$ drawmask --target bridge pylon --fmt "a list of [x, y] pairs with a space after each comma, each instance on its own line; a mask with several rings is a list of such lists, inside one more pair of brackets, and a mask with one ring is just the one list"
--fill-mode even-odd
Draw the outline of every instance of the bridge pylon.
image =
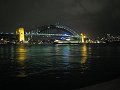
[[20, 42], [25, 42], [25, 37], [24, 32], [24, 28], [18, 28], [16, 31], [16, 35], [18, 35], [19, 41]]

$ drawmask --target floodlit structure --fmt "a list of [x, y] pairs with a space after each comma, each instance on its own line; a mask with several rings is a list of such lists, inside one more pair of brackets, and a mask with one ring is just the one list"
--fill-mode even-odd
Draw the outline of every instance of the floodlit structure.
[[81, 42], [84, 43], [84, 37], [85, 37], [81, 32]]
[[19, 41], [20, 42], [24, 42], [25, 41], [24, 28], [19, 28], [18, 30], [17, 28], [16, 34], [18, 35]]
[[41, 38], [41, 41], [46, 40], [48, 41], [53, 40], [58, 40], [63, 42], [63, 43], [67, 42], [68, 43], [77, 43], [75, 42], [79, 43], [80, 41], [80, 36], [73, 30], [65, 26], [57, 24], [53, 24], [55, 25], [48, 25], [40, 26], [36, 28], [31, 30], [31, 31], [25, 33], [25, 36], [30, 39], [28, 39], [26, 40], [37, 41], [38, 40], [39, 42]]

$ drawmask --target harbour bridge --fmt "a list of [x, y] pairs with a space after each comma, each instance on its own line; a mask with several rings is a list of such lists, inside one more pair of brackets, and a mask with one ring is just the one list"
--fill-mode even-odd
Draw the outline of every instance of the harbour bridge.
[[[19, 40], [20, 41], [22, 41], [23, 40], [24, 42], [24, 37], [27, 41], [34, 40], [41, 40], [39, 39], [43, 40], [47, 39], [52, 40], [58, 39], [63, 40], [69, 39], [70, 40], [79, 40], [80, 41], [81, 36], [78, 34], [73, 30], [68, 27], [62, 25], [56, 24], [52, 25], [46, 25], [40, 26], [31, 30], [28, 30], [24, 32], [24, 29], [19, 32], [20, 33], [19, 36], [20, 36], [21, 33], [21, 38], [23, 39], [20, 40], [20, 37]], [[24, 34], [24, 36], [22, 36], [23, 32]], [[17, 30], [20, 31], [20, 29]]]
[[41, 26], [34, 29], [29, 32], [26, 32], [25, 35], [35, 35], [48, 36], [68, 36], [75, 37], [79, 37], [79, 36], [76, 32], [69, 28], [65, 26], [61, 25], [43, 25], [45, 26]]

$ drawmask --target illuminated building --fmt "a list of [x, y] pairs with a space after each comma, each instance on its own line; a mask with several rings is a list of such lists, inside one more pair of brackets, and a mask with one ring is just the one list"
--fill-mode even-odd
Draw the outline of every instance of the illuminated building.
[[24, 28], [19, 28], [18, 30], [17, 28], [16, 34], [18, 35], [19, 41], [20, 42], [24, 42], [25, 40], [24, 32]]
[[0, 44], [14, 44], [16, 40], [17, 40], [16, 35], [9, 33], [0, 33]]

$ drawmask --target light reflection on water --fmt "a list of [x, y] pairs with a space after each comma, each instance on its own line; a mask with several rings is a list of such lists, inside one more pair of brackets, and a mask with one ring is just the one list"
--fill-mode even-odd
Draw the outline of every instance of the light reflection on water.
[[[25, 77], [29, 75], [39, 74], [43, 73], [47, 71], [62, 71], [62, 73], [70, 73], [72, 69], [73, 70], [80, 70], [81, 73], [85, 73], [83, 72], [88, 69], [87, 58], [88, 57], [87, 52], [88, 51], [87, 48], [86, 44], [81, 45], [83, 46], [74, 46], [66, 45], [46, 46], [35, 46], [27, 47], [23, 45], [21, 45], [16, 48], [17, 52], [18, 67], [18, 77]], [[55, 74], [55, 73], [56, 72], [52, 73]], [[76, 52], [73, 52], [74, 51]]]
[[[115, 67], [118, 66], [120, 57], [119, 58], [120, 48], [116, 48], [116, 51], [114, 47], [109, 48], [105, 47], [106, 48], [99, 46], [95, 46], [84, 44], [80, 44], [82, 45], [50, 45], [46, 46], [42, 45], [24, 45], [6, 46], [1, 46], [0, 49], [0, 68], [4, 68], [5, 69], [0, 69], [0, 74], [1, 72], [4, 76], [5, 77], [11, 76], [12, 77], [26, 77], [32, 75], [56, 75], [56, 73], [60, 75], [61, 73], [65, 74], [69, 74], [73, 73], [74, 75], [73, 71], [78, 71], [75, 73], [83, 74], [88, 72], [91, 70], [97, 70], [105, 73], [107, 72], [103, 69], [105, 68], [109, 70], [113, 70], [119, 67]], [[112, 58], [116, 58], [117, 55], [117, 58], [115, 63]], [[106, 52], [108, 52], [108, 48], [109, 50], [109, 56], [110, 54], [109, 58], [108, 55]], [[113, 61], [115, 65], [112, 65], [111, 61], [112, 63]], [[111, 68], [110, 64], [111, 65], [113, 66]], [[104, 59], [104, 63], [103, 61]]]
[[27, 50], [24, 45], [20, 45], [19, 47], [18, 45], [17, 52], [18, 54], [17, 59], [19, 64], [19, 68], [20, 70], [18, 76], [19, 77], [23, 77], [27, 76], [27, 74], [25, 70], [26, 67], [25, 62], [27, 58], [27, 54], [26, 56]]
[[87, 53], [88, 53], [86, 44], [82, 44], [84, 45], [80, 48], [82, 49], [81, 52], [82, 50], [81, 56], [82, 54], [82, 57], [80, 61], [81, 64], [85, 64], [87, 60], [88, 56]]

